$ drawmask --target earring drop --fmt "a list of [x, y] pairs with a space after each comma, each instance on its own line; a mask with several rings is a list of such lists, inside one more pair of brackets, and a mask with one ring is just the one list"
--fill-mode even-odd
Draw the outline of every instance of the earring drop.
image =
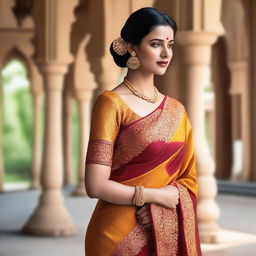
[[140, 58], [136, 57], [136, 52], [134, 51], [132, 51], [131, 56], [127, 61], [126, 66], [127, 64], [127, 67], [131, 69], [135, 69], [139, 68], [141, 64], [139, 59]]

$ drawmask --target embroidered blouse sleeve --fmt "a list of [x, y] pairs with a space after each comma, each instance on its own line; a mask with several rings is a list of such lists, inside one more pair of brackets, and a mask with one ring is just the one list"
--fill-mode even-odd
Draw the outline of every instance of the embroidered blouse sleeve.
[[86, 164], [90, 164], [92, 163], [105, 165], [112, 166], [112, 160], [114, 143], [120, 128], [120, 121], [118, 107], [116, 103], [107, 95], [101, 94], [97, 99], [95, 104], [93, 108], [91, 120], [91, 127], [89, 140], [86, 159]]

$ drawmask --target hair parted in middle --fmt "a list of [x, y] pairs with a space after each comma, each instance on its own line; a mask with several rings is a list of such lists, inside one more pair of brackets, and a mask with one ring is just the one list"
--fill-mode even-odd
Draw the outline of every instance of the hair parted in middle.
[[[175, 20], [169, 15], [164, 12], [159, 10], [152, 7], [145, 7], [136, 11], [129, 16], [126, 22], [121, 31], [121, 37], [125, 42], [129, 42], [135, 45], [139, 45], [144, 37], [152, 31], [155, 27], [163, 25], [166, 26], [170, 26], [173, 30], [175, 36], [177, 30], [177, 26]], [[113, 48], [113, 41], [110, 47], [110, 51], [116, 64], [120, 67], [126, 67], [127, 60], [131, 57], [130, 53], [128, 52], [122, 55], [117, 54]]]

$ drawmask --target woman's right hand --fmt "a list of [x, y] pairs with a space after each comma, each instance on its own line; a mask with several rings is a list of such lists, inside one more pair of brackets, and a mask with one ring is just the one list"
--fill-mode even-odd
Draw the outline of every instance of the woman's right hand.
[[163, 187], [158, 189], [157, 192], [157, 196], [156, 203], [157, 203], [165, 207], [170, 208], [176, 208], [176, 206], [179, 202], [179, 193], [178, 189], [175, 186], [169, 185]]

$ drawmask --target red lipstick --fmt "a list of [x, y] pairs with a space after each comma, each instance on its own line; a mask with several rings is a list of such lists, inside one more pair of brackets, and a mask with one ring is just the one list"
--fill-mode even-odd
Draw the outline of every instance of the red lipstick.
[[166, 67], [168, 65], [168, 61], [160, 61], [156, 63], [158, 64], [158, 65], [162, 67]]

